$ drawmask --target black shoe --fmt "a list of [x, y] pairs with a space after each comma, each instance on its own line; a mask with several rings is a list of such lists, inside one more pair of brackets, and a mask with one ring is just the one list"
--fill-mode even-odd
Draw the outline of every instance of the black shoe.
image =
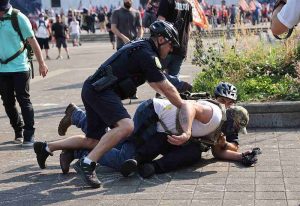
[[153, 164], [151, 163], [144, 163], [146, 164], [141, 164], [138, 169], [139, 175], [144, 178], [148, 178], [152, 177], [155, 173], [155, 168]]
[[74, 159], [74, 154], [73, 150], [63, 150], [60, 155], [60, 166], [63, 173], [63, 174], [67, 174], [69, 171], [70, 165], [71, 163]]
[[242, 158], [241, 162], [244, 166], [249, 167], [253, 165], [254, 164], [256, 164], [258, 159], [257, 160], [257, 155], [250, 153], [246, 154], [242, 153]]
[[134, 159], [129, 159], [127, 160], [121, 165], [120, 172], [124, 177], [128, 177], [131, 174], [137, 171], [137, 166], [138, 164], [136, 160]]
[[136, 94], [131, 97], [129, 98], [134, 100], [138, 99], [137, 95]]
[[97, 177], [95, 170], [96, 166], [96, 163], [94, 162], [91, 163], [91, 165], [87, 164], [82, 161], [85, 159], [80, 159], [74, 164], [74, 168], [81, 179], [87, 184], [93, 188], [99, 188], [101, 184], [98, 178]]
[[46, 150], [47, 143], [45, 142], [36, 142], [33, 144], [34, 150], [34, 151], [36, 154], [37, 161], [39, 166], [41, 169], [45, 169], [46, 167], [46, 159], [47, 159], [49, 155], [53, 156], [53, 154], [51, 154], [47, 151]]
[[75, 104], [71, 103], [67, 106], [67, 107], [65, 111], [65, 115], [61, 120], [58, 127], [58, 133], [60, 136], [64, 136], [66, 133], [68, 128], [72, 125], [72, 120], [71, 122], [72, 115], [74, 111], [77, 107]]
[[159, 93], [156, 93], [155, 96], [155, 98], [161, 99], [165, 98]]
[[193, 88], [191, 84], [188, 83], [183, 81], [182, 84], [182, 86], [179, 90], [177, 87], [178, 92], [181, 93], [188, 92], [192, 92]]
[[22, 143], [23, 141], [23, 131], [21, 130], [19, 131], [15, 131], [15, 138], [14, 142], [17, 143]]

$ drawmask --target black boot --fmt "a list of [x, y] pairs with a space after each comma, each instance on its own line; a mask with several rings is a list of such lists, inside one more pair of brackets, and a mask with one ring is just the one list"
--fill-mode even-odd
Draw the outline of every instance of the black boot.
[[140, 176], [144, 178], [148, 178], [152, 177], [155, 173], [155, 168], [153, 164], [151, 163], [147, 163], [139, 165], [138, 170]]

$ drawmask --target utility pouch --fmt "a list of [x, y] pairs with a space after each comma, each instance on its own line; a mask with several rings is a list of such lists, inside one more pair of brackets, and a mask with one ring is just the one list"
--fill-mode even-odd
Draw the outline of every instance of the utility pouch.
[[[102, 74], [99, 79], [92, 83], [92, 87], [93, 86], [95, 91], [100, 92], [108, 88], [116, 83], [118, 79], [117, 77], [113, 75], [112, 69], [111, 66], [108, 66], [104, 68], [103, 76]], [[97, 74], [96, 75], [97, 77]], [[94, 75], [93, 76], [94, 78]]]
[[135, 84], [131, 78], [127, 78], [123, 80], [118, 83], [119, 88], [121, 95], [122, 99], [128, 98], [131, 97], [136, 94], [137, 90], [137, 88]]

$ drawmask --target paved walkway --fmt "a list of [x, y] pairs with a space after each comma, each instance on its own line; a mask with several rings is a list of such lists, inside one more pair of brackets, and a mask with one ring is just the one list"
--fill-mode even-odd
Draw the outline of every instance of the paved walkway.
[[[181, 205], [229, 206], [240, 205], [247, 205], [268, 206], [272, 205], [285, 206], [298, 206], [300, 202], [300, 130], [251, 130], [247, 136], [241, 136], [241, 150], [249, 149], [258, 146], [262, 148], [263, 154], [259, 156], [259, 162], [255, 167], [245, 168], [239, 164], [232, 162], [218, 161], [214, 160], [210, 152], [203, 154], [203, 160], [193, 167], [170, 173], [156, 176], [150, 179], [142, 179], [138, 175], [128, 178], [123, 178], [120, 174], [102, 166], [98, 170], [98, 176], [102, 183], [101, 189], [86, 189], [77, 177], [72, 168], [69, 175], [62, 175], [59, 166], [59, 152], [48, 159], [48, 169], [40, 170], [36, 162], [35, 155], [32, 148], [24, 148], [13, 143], [13, 133], [2, 106], [0, 109], [0, 205], [81, 205], [152, 205]], [[50, 71], [46, 79], [42, 79], [37, 76], [31, 83], [31, 94], [36, 116], [36, 140], [45, 141], [50, 141], [62, 138], [57, 135], [57, 126], [68, 103], [73, 102], [82, 107], [80, 92], [83, 80], [93, 72], [113, 51], [108, 43], [94, 43], [85, 43], [82, 47], [70, 48], [71, 59], [55, 60], [47, 61]], [[123, 101], [132, 114], [138, 103], [144, 99], [153, 97], [155, 92], [145, 85], [138, 89], [139, 100], [134, 100], [132, 104], [128, 106], [128, 100]], [[183, 79], [190, 82], [199, 69], [190, 64], [189, 60], [183, 65], [182, 75]], [[68, 132], [68, 136], [80, 133], [78, 129], [72, 128]], [[56, 49], [50, 49], [50, 57], [57, 57]]]

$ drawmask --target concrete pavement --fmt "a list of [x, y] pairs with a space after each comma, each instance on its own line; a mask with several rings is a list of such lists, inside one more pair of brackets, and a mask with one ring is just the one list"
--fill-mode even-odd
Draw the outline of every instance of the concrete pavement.
[[[0, 109], [0, 205], [81, 205], [173, 205], [192, 205], [219, 206], [250, 205], [265, 206], [273, 205], [286, 206], [298, 206], [300, 202], [300, 129], [262, 130], [250, 130], [248, 135], [241, 135], [241, 151], [259, 146], [263, 153], [259, 157], [259, 163], [254, 167], [246, 168], [237, 163], [224, 161], [216, 161], [209, 152], [203, 154], [203, 160], [194, 166], [170, 173], [156, 176], [150, 179], [143, 179], [137, 175], [125, 179], [118, 173], [104, 167], [98, 168], [98, 176], [102, 183], [101, 189], [87, 189], [81, 181], [77, 178], [72, 168], [69, 175], [62, 175], [59, 166], [59, 151], [47, 159], [48, 167], [44, 170], [39, 169], [32, 148], [24, 148], [13, 143], [13, 133], [2, 106]], [[62, 138], [57, 135], [57, 126], [68, 103], [73, 102], [82, 107], [80, 95], [82, 83], [113, 51], [109, 43], [99, 42], [86, 43], [81, 47], [70, 47], [71, 59], [53, 60], [47, 61], [50, 71], [48, 76], [44, 79], [37, 76], [38, 67], [36, 65], [36, 78], [32, 80], [31, 89], [32, 101], [34, 105], [36, 125], [36, 140], [43, 141], [52, 141]], [[139, 102], [145, 99], [153, 97], [155, 93], [148, 85], [144, 85], [137, 90], [139, 98], [128, 105], [128, 99], [123, 102], [132, 114]], [[182, 68], [182, 78], [190, 83], [199, 69], [191, 64], [189, 58]], [[73, 127], [68, 131], [68, 135], [81, 134], [80, 130]], [[57, 55], [56, 48], [50, 50], [50, 54], [54, 59]]]

